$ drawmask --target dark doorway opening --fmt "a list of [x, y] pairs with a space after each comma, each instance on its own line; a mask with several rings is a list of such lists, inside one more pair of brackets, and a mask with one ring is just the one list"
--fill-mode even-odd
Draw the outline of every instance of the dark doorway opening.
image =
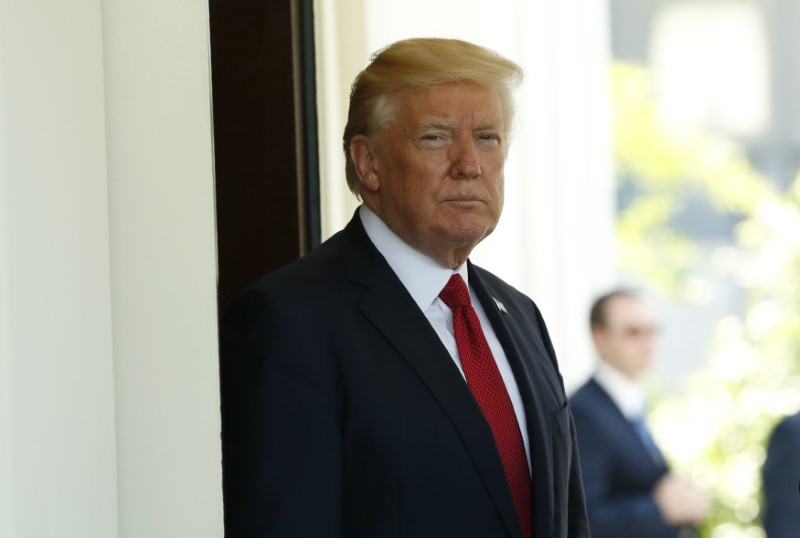
[[235, 295], [251, 282], [301, 256], [320, 242], [320, 211], [313, 17], [313, 0], [271, 0], [258, 2], [242, 0], [209, 0], [216, 198], [218, 281], [218, 302], [221, 313]]

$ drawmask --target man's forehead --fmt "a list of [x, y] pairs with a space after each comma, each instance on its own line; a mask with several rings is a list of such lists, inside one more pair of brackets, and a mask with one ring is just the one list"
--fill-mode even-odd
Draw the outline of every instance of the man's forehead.
[[620, 295], [609, 300], [606, 306], [606, 316], [609, 322], [616, 321], [622, 323], [633, 321], [651, 322], [654, 318], [653, 310], [645, 300], [639, 297], [624, 295]]
[[463, 103], [468, 100], [475, 104], [479, 104], [483, 107], [489, 108], [500, 107], [501, 99], [497, 89], [490, 86], [468, 82], [448, 82], [431, 85], [407, 87], [396, 94], [396, 100], [407, 105], [436, 102], [445, 102], [453, 100]]
[[431, 86], [408, 88], [397, 95], [394, 104], [396, 113], [416, 127], [438, 127], [445, 128], [452, 127], [467, 120], [484, 128], [499, 128], [504, 125], [502, 104], [497, 93], [493, 88], [469, 83], [448, 83]]

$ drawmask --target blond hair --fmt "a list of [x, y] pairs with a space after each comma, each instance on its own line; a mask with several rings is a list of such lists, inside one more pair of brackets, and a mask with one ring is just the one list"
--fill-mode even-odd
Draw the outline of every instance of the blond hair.
[[356, 77], [351, 89], [348, 119], [343, 136], [343, 144], [346, 162], [346, 175], [348, 186], [353, 193], [358, 194], [359, 183], [355, 167], [350, 156], [350, 142], [356, 134], [371, 136], [378, 132], [394, 112], [391, 99], [403, 90], [414, 87], [429, 86], [450, 82], [469, 82], [495, 89], [500, 97], [506, 130], [510, 130], [514, 112], [512, 92], [522, 80], [522, 69], [515, 63], [486, 48], [462, 40], [434, 38], [416, 38], [396, 42], [373, 54], [370, 64]]

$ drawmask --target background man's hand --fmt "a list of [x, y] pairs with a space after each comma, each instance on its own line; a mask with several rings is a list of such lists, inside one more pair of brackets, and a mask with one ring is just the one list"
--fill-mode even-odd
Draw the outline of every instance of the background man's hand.
[[709, 510], [709, 502], [707, 496], [689, 480], [672, 474], [667, 474], [655, 484], [653, 491], [653, 496], [663, 518], [668, 524], [676, 526], [683, 525], [697, 525], [705, 519]]

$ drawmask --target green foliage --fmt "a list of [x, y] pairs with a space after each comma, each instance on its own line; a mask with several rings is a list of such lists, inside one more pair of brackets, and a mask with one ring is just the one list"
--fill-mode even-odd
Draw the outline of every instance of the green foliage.
[[702, 196], [718, 211], [746, 215], [752, 212], [758, 200], [771, 192], [769, 184], [754, 171], [746, 159], [734, 145], [718, 138], [671, 129], [660, 119], [652, 97], [652, 85], [647, 71], [643, 68], [627, 64], [616, 64], [613, 68], [612, 81], [615, 164], [620, 181], [630, 184], [640, 195], [620, 214], [618, 229], [619, 251], [618, 266], [625, 271], [641, 276], [656, 289], [670, 296], [683, 297], [686, 291], [680, 287], [694, 266], [698, 255], [697, 248], [690, 240], [671, 231], [669, 223], [683, 208], [688, 198]]
[[703, 197], [717, 212], [739, 215], [735, 243], [710, 254], [719, 277], [732, 278], [747, 291], [745, 311], [732, 314], [718, 322], [714, 337], [714, 349], [708, 364], [693, 375], [684, 394], [661, 398], [651, 416], [655, 433], [676, 469], [692, 476], [712, 494], [714, 510], [700, 533], [706, 537], [763, 537], [758, 518], [761, 509], [760, 472], [769, 433], [779, 418], [800, 409], [800, 175], [787, 193], [778, 193], [754, 171], [739, 151], [731, 144], [711, 136], [671, 130], [661, 122], [652, 101], [650, 80], [645, 69], [628, 65], [614, 66], [615, 150], [620, 181], [636, 189], [634, 202], [622, 209], [618, 224], [619, 266], [673, 299], [686, 299], [687, 290], [682, 284], [691, 276], [700, 253], [696, 242], [670, 229], [670, 221], [679, 214], [689, 197]]

